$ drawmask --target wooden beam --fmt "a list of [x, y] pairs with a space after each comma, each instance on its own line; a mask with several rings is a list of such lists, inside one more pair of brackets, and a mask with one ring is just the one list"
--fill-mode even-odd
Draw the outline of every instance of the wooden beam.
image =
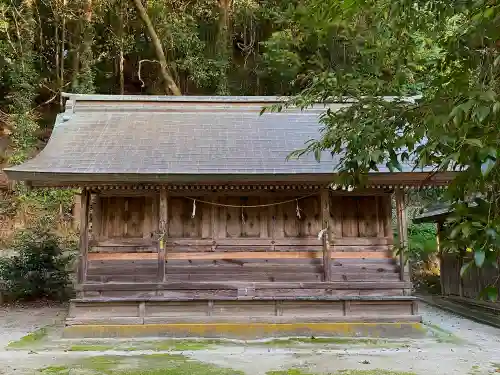
[[[90, 283], [76, 287], [78, 291], [126, 291], [130, 290], [139, 291], [164, 290], [211, 290], [238, 289], [248, 287], [256, 289], [324, 289], [357, 290], [398, 289], [409, 288], [412, 286], [407, 282], [393, 281], [389, 282], [385, 281], [337, 282], [244, 282], [237, 281], [231, 282], [221, 282], [217, 281], [209, 282], [203, 282], [188, 281], [184, 282], [148, 283], [104, 283], [102, 284]], [[346, 296], [341, 296], [342, 299], [389, 300], [414, 300], [416, 297], [408, 296], [362, 296], [353, 294]], [[150, 300], [150, 296], [138, 297]]]
[[[269, 251], [255, 252], [250, 251], [246, 252], [185, 252], [169, 253], [168, 259], [173, 260], [224, 260], [247, 259], [323, 259], [323, 251], [303, 252], [296, 252], [292, 251], [288, 252]], [[96, 261], [115, 260], [153, 260], [158, 259], [157, 253], [135, 252], [137, 253], [90, 253], [87, 259]], [[390, 254], [383, 252], [331, 252], [331, 259], [391, 259]]]
[[330, 222], [330, 210], [329, 203], [330, 201], [329, 190], [323, 189], [320, 194], [321, 209], [322, 221], [322, 227], [325, 231], [322, 238], [323, 252], [323, 263], [324, 281], [331, 281], [331, 260], [330, 235], [331, 229], [329, 224]]
[[[322, 242], [315, 233], [315, 237], [299, 238], [275, 238], [277, 239], [269, 238], [265, 239], [261, 238], [220, 238], [215, 240], [217, 245], [224, 246], [265, 246], [273, 244], [277, 246], [321, 246]], [[369, 238], [353, 237], [335, 238], [335, 245], [344, 246], [365, 246], [388, 245], [393, 245], [393, 238], [381, 238], [373, 237]], [[209, 239], [173, 238], [169, 238], [167, 242], [168, 246], [209, 246], [213, 244], [213, 240]]]
[[403, 282], [409, 280], [409, 268], [407, 263], [405, 263], [405, 256], [408, 249], [408, 234], [407, 219], [405, 199], [405, 195], [404, 190], [398, 188], [395, 190], [396, 208], [397, 223], [398, 235], [398, 245], [400, 249], [399, 259], [400, 269], [400, 278]]
[[88, 231], [89, 217], [90, 195], [88, 190], [83, 189], [80, 195], [80, 228], [79, 251], [79, 257], [78, 280], [79, 283], [84, 283], [86, 279], [87, 269], [88, 246], [89, 244]]
[[166, 281], [166, 241], [168, 234], [168, 190], [160, 190], [159, 216], [159, 223], [160, 239], [158, 242], [158, 281]]

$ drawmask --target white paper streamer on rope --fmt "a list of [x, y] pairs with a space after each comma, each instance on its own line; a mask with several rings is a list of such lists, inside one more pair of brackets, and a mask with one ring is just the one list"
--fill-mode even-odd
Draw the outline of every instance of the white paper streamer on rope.
[[195, 218], [196, 212], [196, 201], [197, 200], [193, 199], [193, 206], [192, 213], [191, 217], [194, 218]]
[[326, 233], [326, 229], [327, 231], [326, 227], [325, 229], [322, 229], [318, 234], [318, 240], [321, 240], [322, 238]]
[[249, 205], [239, 205], [225, 204], [211, 201], [207, 201], [200, 199], [192, 198], [194, 197], [184, 196], [183, 198], [189, 199], [194, 201], [198, 201], [200, 203], [221, 207], [238, 208], [244, 208], [246, 209], [251, 208], [268, 207], [281, 205], [289, 203], [310, 197], [318, 194], [318, 192], [313, 192], [315, 193], [308, 194], [301, 197], [291, 199], [272, 203], [265, 204]]
[[296, 212], [297, 218], [301, 219], [301, 213], [300, 215], [301, 208], [300, 210], [298, 199], [296, 201]]

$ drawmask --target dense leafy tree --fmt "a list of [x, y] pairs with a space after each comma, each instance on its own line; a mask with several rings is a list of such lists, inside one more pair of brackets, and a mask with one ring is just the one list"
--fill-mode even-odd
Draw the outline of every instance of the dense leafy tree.
[[[344, 154], [340, 163], [340, 181], [349, 184], [363, 184], [364, 176], [382, 164], [393, 170], [400, 170], [403, 164], [432, 168], [437, 171], [456, 171], [456, 176], [444, 197], [453, 205], [454, 213], [448, 218], [449, 236], [445, 246], [454, 252], [464, 248], [473, 254], [472, 261], [464, 265], [463, 272], [473, 265], [480, 267], [486, 264], [496, 265], [500, 250], [500, 108], [499, 88], [500, 68], [500, 5], [492, 1], [410, 1], [359, 1], [353, 0], [331, 8], [323, 2], [317, 3], [332, 10], [337, 18], [321, 10], [306, 14], [306, 20], [300, 20], [299, 29], [313, 22], [319, 17], [329, 25], [316, 33], [319, 39], [327, 29], [337, 27], [335, 19], [341, 20], [345, 27], [345, 53], [338, 62], [332, 62], [331, 56], [321, 58], [323, 65], [330, 63], [330, 67], [319, 73], [315, 72], [310, 76], [310, 85], [293, 102], [305, 107], [318, 100], [351, 100], [352, 104], [337, 111], [326, 111], [322, 117], [324, 128], [320, 139], [310, 142], [307, 147], [296, 152], [294, 156], [313, 151], [318, 157], [323, 150]], [[486, 290], [490, 298], [496, 298], [498, 290], [491, 287]], [[419, 95], [413, 100], [404, 100], [410, 95]], [[390, 101], [385, 96], [393, 96]]]

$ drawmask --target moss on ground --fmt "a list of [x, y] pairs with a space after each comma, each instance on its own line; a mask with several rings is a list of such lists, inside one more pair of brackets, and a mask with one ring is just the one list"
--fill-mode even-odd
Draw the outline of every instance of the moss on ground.
[[180, 355], [173, 355], [156, 354], [152, 355], [132, 356], [102, 356], [90, 357], [66, 367], [62, 366], [53, 366], [45, 368], [38, 372], [42, 375], [65, 375], [69, 374], [69, 370], [78, 370], [78, 373], [84, 375], [158, 375], [243, 375], [241, 372], [226, 368], [223, 368], [189, 359]]
[[87, 343], [82, 343], [71, 345], [67, 350], [76, 352], [89, 351], [98, 351], [98, 352], [114, 350], [119, 351], [138, 351], [142, 350], [163, 351], [188, 351], [209, 349], [216, 345], [226, 345], [231, 342], [225, 342], [221, 340], [157, 340], [153, 341], [134, 341], [123, 343], [111, 343], [107, 342]]
[[276, 339], [265, 341], [250, 341], [246, 342], [217, 339], [177, 339], [146, 341], [137, 340], [126, 342], [111, 342], [107, 341], [89, 342], [80, 342], [70, 346], [67, 350], [75, 352], [92, 351], [100, 352], [113, 350], [120, 351], [139, 351], [143, 350], [160, 351], [186, 351], [205, 350], [213, 348], [216, 346], [230, 346], [235, 345], [239, 346], [268, 347], [294, 347], [302, 345], [334, 345], [351, 346], [356, 345], [374, 347], [402, 347], [409, 344], [407, 342], [365, 338], [348, 338], [326, 337], [312, 338], [298, 338]]
[[458, 337], [452, 333], [444, 329], [437, 325], [431, 324], [426, 324], [426, 325], [431, 333], [435, 338], [437, 342], [443, 343], [460, 344], [464, 343], [464, 340]]
[[73, 345], [67, 350], [76, 352], [91, 351], [97, 351], [102, 352], [104, 351], [115, 350], [115, 347], [111, 345], [103, 345], [95, 344], [97, 345], [87, 344], [76, 344], [78, 345]]
[[373, 370], [342, 370], [338, 372], [338, 375], [417, 375], [413, 372], [405, 372], [391, 371], [380, 369], [375, 369]]
[[17, 341], [14, 341], [8, 344], [7, 349], [21, 349], [33, 346], [43, 341], [47, 337], [48, 333], [48, 328], [44, 327], [31, 332]]
[[279, 346], [287, 347], [292, 346], [299, 344], [320, 344], [343, 345], [354, 345], [377, 346], [385, 346], [397, 344], [398, 342], [391, 342], [387, 340], [376, 339], [366, 338], [352, 338], [330, 337], [324, 337], [316, 338], [313, 337], [309, 338], [296, 338], [280, 339], [276, 339], [269, 341], [253, 343], [251, 345]]
[[69, 373], [70, 369], [68, 367], [64, 366], [50, 366], [41, 370], [40, 373], [44, 375], [69, 375]]
[[[412, 372], [398, 372], [379, 369], [373, 370], [341, 370], [334, 373], [328, 375], [417, 375]], [[265, 373], [268, 375], [314, 375], [314, 374], [297, 369], [290, 369], [283, 371], [272, 371]]]

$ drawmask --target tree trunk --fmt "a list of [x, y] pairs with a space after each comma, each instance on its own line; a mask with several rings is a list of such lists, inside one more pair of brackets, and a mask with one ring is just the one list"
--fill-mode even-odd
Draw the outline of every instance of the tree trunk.
[[231, 49], [230, 40], [230, 9], [232, 5], [232, 0], [218, 0], [219, 12], [217, 41], [216, 42], [218, 59], [223, 62], [222, 66], [221, 77], [219, 81], [218, 93], [221, 95], [228, 95], [229, 93], [228, 80], [227, 73], [230, 60], [230, 53]]
[[161, 43], [155, 30], [150, 18], [147, 13], [146, 9], [143, 5], [141, 0], [132, 0], [138, 12], [140, 17], [145, 25], [148, 33], [153, 43], [158, 60], [160, 64], [162, 77], [163, 77], [165, 94], [166, 92], [167, 96], [170, 93], [174, 95], [182, 95], [181, 91], [170, 73], [168, 67], [164, 51]]
[[[62, 6], [61, 10], [62, 14], [61, 30], [60, 53], [60, 69], [59, 73], [60, 79], [60, 92], [62, 92], [64, 87], [64, 76], [65, 60], [65, 56], [66, 22], [66, 7], [67, 3], [66, 0], [62, 0]], [[60, 96], [60, 107], [63, 108], [63, 98], [64, 97]]]
[[[71, 89], [73, 93], [79, 92], [79, 86], [80, 64], [80, 60], [81, 24], [82, 22], [80, 17], [76, 22], [75, 26], [71, 40], [72, 60], [71, 77]], [[62, 49], [62, 53], [64, 52]]]
[[124, 42], [124, 5], [123, 0], [120, 0], [119, 5], [120, 9], [119, 10], [119, 28], [118, 32], [120, 41], [119, 42], [120, 45], [119, 50], [119, 75], [120, 91], [120, 95], [124, 95], [124, 84], [125, 86], [124, 77], [124, 50], [123, 46]]
[[84, 16], [83, 19], [84, 21], [83, 26], [84, 26], [82, 51], [80, 57], [81, 68], [80, 75], [80, 85], [81, 87], [80, 92], [87, 93], [94, 93], [94, 86], [92, 70], [93, 60], [92, 46], [93, 40], [92, 11], [92, 0], [85, 0]]

